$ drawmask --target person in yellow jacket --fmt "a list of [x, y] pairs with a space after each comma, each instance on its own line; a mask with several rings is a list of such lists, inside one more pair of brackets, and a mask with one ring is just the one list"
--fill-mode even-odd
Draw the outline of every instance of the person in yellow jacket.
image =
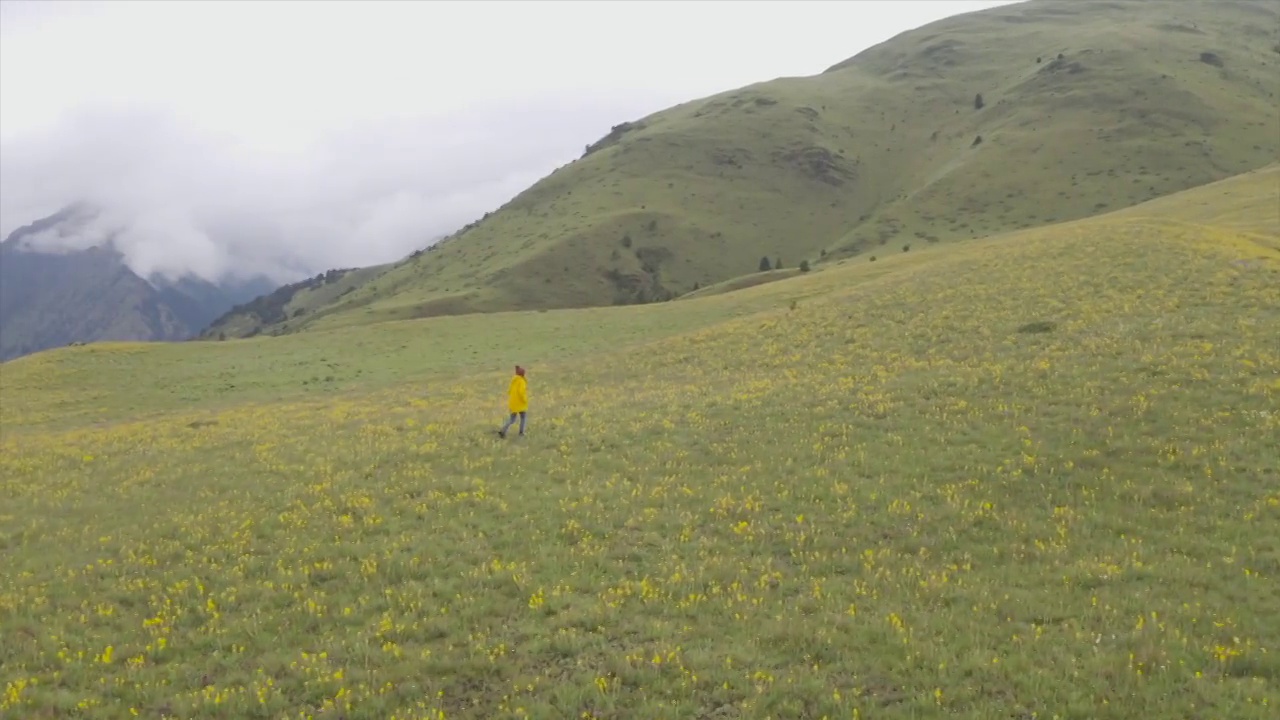
[[518, 417], [520, 422], [519, 429], [519, 436], [523, 437], [525, 433], [528, 404], [528, 388], [524, 368], [517, 365], [509, 387], [508, 408], [510, 412], [510, 416], [498, 433], [500, 437], [505, 438], [508, 430]]

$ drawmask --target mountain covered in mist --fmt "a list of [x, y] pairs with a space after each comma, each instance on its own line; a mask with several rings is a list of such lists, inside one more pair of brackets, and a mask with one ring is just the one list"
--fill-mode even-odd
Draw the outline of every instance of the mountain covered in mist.
[[272, 290], [277, 284], [264, 277], [213, 283], [193, 275], [174, 280], [157, 275], [145, 278], [132, 271], [109, 238], [86, 248], [50, 248], [42, 239], [69, 234], [93, 217], [94, 210], [84, 205], [73, 205], [18, 229], [0, 244], [0, 362], [39, 351], [75, 343], [99, 341], [166, 341], [190, 339], [231, 307]]

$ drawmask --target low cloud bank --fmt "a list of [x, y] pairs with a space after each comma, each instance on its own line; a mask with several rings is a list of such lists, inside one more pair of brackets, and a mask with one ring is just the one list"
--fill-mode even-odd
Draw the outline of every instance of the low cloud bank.
[[90, 247], [111, 236], [133, 270], [146, 278], [154, 274], [175, 278], [190, 272], [211, 281], [262, 274], [282, 283], [335, 267], [363, 266], [397, 260], [491, 211], [545, 175], [581, 154], [583, 146], [606, 134], [612, 125], [649, 113], [662, 105], [642, 98], [548, 98], [480, 106], [444, 117], [395, 118], [351, 127], [292, 147], [251, 147], [235, 139], [200, 130], [172, 114], [135, 108], [100, 107], [81, 111], [39, 135], [15, 138], [0, 148], [0, 237], [78, 201], [99, 209], [92, 218], [27, 237], [30, 248], [49, 252]]

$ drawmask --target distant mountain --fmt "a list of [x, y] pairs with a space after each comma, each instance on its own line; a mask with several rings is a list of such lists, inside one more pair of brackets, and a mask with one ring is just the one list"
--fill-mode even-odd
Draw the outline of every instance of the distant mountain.
[[273, 290], [277, 284], [264, 278], [215, 284], [191, 275], [174, 282], [160, 277], [146, 279], [133, 272], [109, 239], [89, 249], [51, 252], [34, 248], [28, 241], [41, 233], [71, 229], [93, 217], [93, 210], [83, 205], [74, 205], [16, 230], [0, 244], [0, 362], [43, 350], [76, 342], [115, 340], [182, 340], [192, 338], [230, 308]]

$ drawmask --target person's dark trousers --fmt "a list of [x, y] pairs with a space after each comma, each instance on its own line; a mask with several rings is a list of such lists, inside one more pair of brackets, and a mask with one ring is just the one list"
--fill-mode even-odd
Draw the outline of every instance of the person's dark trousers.
[[513, 411], [501, 429], [499, 434], [505, 436], [507, 431], [516, 420], [518, 415], [520, 421], [519, 430], [519, 435], [523, 436], [525, 434], [526, 422], [526, 412], [513, 413]]

